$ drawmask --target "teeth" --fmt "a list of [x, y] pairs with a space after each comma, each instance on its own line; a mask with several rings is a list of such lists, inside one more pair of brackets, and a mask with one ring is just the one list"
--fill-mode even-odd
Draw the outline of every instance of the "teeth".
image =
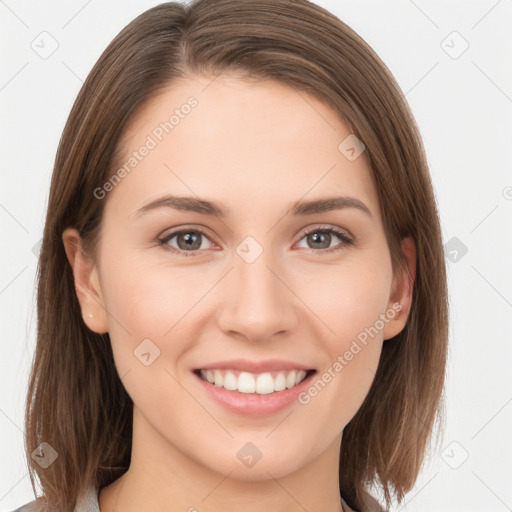
[[275, 391], [281, 391], [285, 389], [286, 389], [286, 378], [284, 374], [285, 373], [280, 372], [277, 376], [274, 381], [274, 385]]
[[269, 372], [258, 374], [254, 374], [247, 372], [240, 372], [232, 370], [200, 370], [201, 377], [216, 386], [221, 387], [233, 391], [235, 390], [241, 393], [269, 394], [291, 388], [297, 385], [304, 380], [307, 372], [303, 370], [293, 370], [274, 372], [274, 376]]
[[214, 372], [214, 381], [215, 385], [219, 387], [223, 387], [224, 378], [220, 371], [216, 370]]
[[295, 385], [297, 385], [304, 380], [305, 377], [307, 372], [303, 370], [300, 370], [297, 372]]
[[[236, 376], [232, 373], [231, 372], [227, 372], [224, 379], [224, 383], [223, 387], [228, 390], [237, 390], [238, 384], [238, 380]], [[203, 373], [203, 371], [200, 372]]]
[[270, 373], [258, 374], [256, 382], [255, 391], [259, 394], [269, 394], [275, 392], [275, 384], [273, 379]]
[[238, 378], [238, 391], [242, 393], [255, 393], [255, 380], [253, 375], [247, 372], [241, 372]]
[[296, 383], [296, 371], [293, 370], [287, 375], [286, 380], [286, 386], [288, 389], [293, 387]]

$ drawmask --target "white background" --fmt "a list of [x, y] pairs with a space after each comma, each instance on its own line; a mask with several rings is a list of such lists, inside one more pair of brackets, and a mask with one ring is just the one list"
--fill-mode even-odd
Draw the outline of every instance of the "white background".
[[[384, 2], [364, 0], [324, 0], [316, 2], [333, 12], [366, 39], [392, 71], [410, 103], [423, 136], [442, 219], [443, 239], [451, 244], [447, 251], [451, 307], [450, 350], [446, 396], [447, 421], [445, 431], [404, 505], [395, 510], [420, 511], [512, 511], [512, 376], [512, 342], [510, 332], [512, 313], [511, 229], [512, 225], [512, 0], [453, 1], [399, 0]], [[64, 124], [82, 82], [105, 47], [124, 25], [157, 2], [141, 0], [37, 1], [0, 0], [0, 33], [3, 63], [0, 68], [1, 154], [0, 221], [1, 233], [0, 276], [1, 345], [0, 378], [0, 510], [9, 511], [33, 499], [23, 452], [23, 414], [28, 371], [35, 344], [35, 280], [37, 245], [41, 238], [54, 156]], [[47, 49], [58, 43], [56, 51], [44, 60], [31, 48], [43, 39]], [[468, 248], [462, 256], [461, 244]]]

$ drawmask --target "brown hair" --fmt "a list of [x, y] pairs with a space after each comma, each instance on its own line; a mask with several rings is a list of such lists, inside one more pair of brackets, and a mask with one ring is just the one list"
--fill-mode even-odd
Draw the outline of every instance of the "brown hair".
[[[298, 90], [313, 94], [336, 111], [354, 134], [364, 142], [376, 185], [394, 272], [407, 269], [400, 245], [404, 236], [412, 236], [417, 247], [416, 272], [410, 316], [402, 332], [384, 344], [377, 374], [362, 406], [344, 430], [340, 464], [340, 492], [351, 506], [365, 510], [369, 505], [367, 490], [374, 484], [381, 485], [388, 507], [393, 497], [401, 501], [418, 476], [435, 421], [440, 418], [448, 334], [446, 274], [438, 214], [420, 134], [402, 92], [380, 58], [352, 29], [326, 10], [306, 0], [196, 0], [189, 5], [169, 2], [145, 11], [121, 31], [109, 45], [91, 71], [74, 104], [59, 145], [52, 179], [38, 271], [37, 309], [38, 319], [37, 344], [29, 383], [25, 420], [27, 457], [32, 487], [37, 474], [48, 510], [71, 511], [90, 485], [101, 488], [115, 480], [129, 468], [131, 452], [132, 403], [116, 371], [108, 334], [96, 334], [88, 329], [82, 319], [71, 269], [64, 250], [61, 234], [68, 225], [77, 228], [92, 255], [97, 241], [105, 201], [97, 199], [92, 191], [104, 184], [115, 171], [115, 158], [125, 126], [149, 99], [176, 80], [197, 74], [242, 73], [248, 78], [275, 79]], [[58, 459], [44, 470], [29, 455], [44, 441], [58, 451]]]

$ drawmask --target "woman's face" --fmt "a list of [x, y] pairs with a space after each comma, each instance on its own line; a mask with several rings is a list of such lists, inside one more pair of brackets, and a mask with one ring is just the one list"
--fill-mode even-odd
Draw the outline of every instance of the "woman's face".
[[409, 297], [401, 280], [393, 281], [391, 262], [379, 208], [378, 198], [366, 154], [353, 138], [333, 110], [315, 98], [274, 81], [249, 82], [223, 74], [217, 78], [194, 77], [173, 85], [146, 105], [125, 132], [118, 163], [118, 178], [94, 193], [106, 203], [97, 257], [80, 296], [85, 322], [96, 332], [109, 332], [117, 370], [135, 406], [136, 431], [157, 443], [162, 457], [176, 452], [202, 467], [248, 480], [283, 476], [313, 461], [333, 446], [338, 451], [341, 432], [364, 401], [377, 369], [383, 340], [395, 336], [404, 326]]

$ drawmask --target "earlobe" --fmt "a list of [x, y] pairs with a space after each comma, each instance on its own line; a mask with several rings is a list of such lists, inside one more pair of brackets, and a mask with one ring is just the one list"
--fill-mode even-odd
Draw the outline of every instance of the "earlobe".
[[407, 265], [405, 271], [401, 272], [399, 276], [394, 278], [390, 297], [388, 305], [388, 311], [392, 312], [391, 319], [386, 325], [383, 332], [383, 336], [384, 340], [390, 339], [398, 334], [402, 331], [406, 324], [412, 305], [414, 284], [416, 275], [416, 246], [413, 238], [410, 236], [402, 239], [402, 249]]
[[73, 273], [76, 294], [80, 304], [84, 322], [91, 331], [101, 334], [108, 332], [108, 320], [100, 284], [97, 267], [93, 260], [83, 250], [83, 243], [79, 233], [75, 228], [66, 228], [63, 233], [62, 238], [66, 254]]

